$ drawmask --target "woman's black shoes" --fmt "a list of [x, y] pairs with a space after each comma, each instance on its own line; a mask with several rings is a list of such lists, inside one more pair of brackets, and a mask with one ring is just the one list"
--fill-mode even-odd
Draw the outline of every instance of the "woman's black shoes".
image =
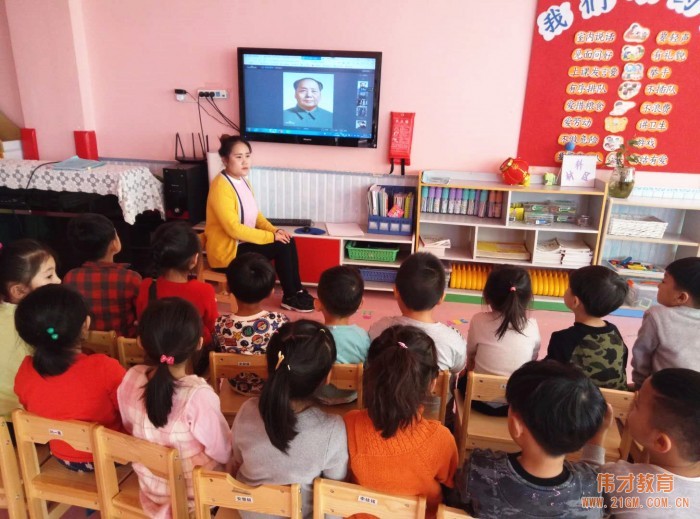
[[314, 311], [313, 297], [304, 290], [292, 295], [294, 296], [283, 297], [281, 307], [285, 309], [308, 313]]

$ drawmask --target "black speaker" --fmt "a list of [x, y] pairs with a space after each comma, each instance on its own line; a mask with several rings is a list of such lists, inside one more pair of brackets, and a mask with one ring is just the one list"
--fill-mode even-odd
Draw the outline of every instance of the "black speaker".
[[183, 164], [175, 167], [163, 169], [165, 207], [167, 220], [185, 220], [193, 224], [199, 223], [205, 220], [206, 214], [206, 204], [208, 192], [208, 177], [206, 164]]

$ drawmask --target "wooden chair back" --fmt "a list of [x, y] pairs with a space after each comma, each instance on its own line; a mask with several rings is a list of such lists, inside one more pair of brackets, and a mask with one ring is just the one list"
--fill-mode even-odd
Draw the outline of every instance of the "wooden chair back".
[[612, 406], [614, 418], [605, 440], [606, 456], [606, 461], [628, 460], [632, 443], [632, 438], [627, 423], [627, 419], [634, 402], [635, 393], [633, 392], [609, 389], [600, 389], [607, 403]]
[[117, 339], [117, 335], [115, 331], [89, 331], [86, 339], [82, 343], [82, 348], [90, 353], [101, 353], [118, 360]]
[[27, 517], [27, 512], [24, 493], [17, 462], [17, 456], [11, 440], [8, 428], [8, 424], [4, 418], [0, 417], [0, 509], [7, 509], [10, 519], [23, 519]]
[[229, 419], [237, 413], [241, 406], [250, 396], [239, 394], [232, 389], [228, 380], [242, 373], [252, 373], [265, 380], [268, 376], [266, 355], [251, 355], [227, 353], [210, 352], [210, 384], [220, 397], [222, 413]]
[[189, 515], [188, 511], [186, 482], [177, 450], [140, 439], [98, 425], [94, 431], [95, 459], [98, 483], [100, 491], [102, 512], [103, 517], [121, 517], [148, 518], [141, 506], [137, 474], [133, 473], [123, 481], [119, 476], [117, 464], [123, 465], [136, 462], [148, 468], [152, 474], [167, 480], [171, 495], [172, 519], [187, 519]]
[[75, 472], [63, 467], [53, 456], [40, 465], [40, 457], [37, 452], [37, 444], [42, 445], [54, 440], [58, 440], [68, 443], [73, 449], [93, 453], [92, 434], [95, 424], [74, 420], [66, 421], [44, 418], [17, 408], [12, 414], [17, 446], [17, 450], [23, 478], [28, 510], [32, 519], [49, 519], [49, 511], [47, 503], [49, 501], [96, 510], [100, 510], [100, 501], [95, 473]]
[[443, 504], [439, 504], [437, 512], [437, 519], [459, 519], [470, 518], [474, 517], [464, 511], [456, 508], [449, 507]]
[[353, 391], [357, 392], [357, 399], [353, 402], [331, 405], [321, 404], [322, 409], [326, 412], [331, 414], [342, 415], [352, 410], [364, 408], [363, 393], [363, 385], [362, 380], [365, 367], [361, 364], [334, 364], [331, 369], [331, 376], [329, 383], [339, 389]]
[[487, 375], [469, 371], [468, 375], [466, 394], [461, 405], [462, 398], [460, 392], [455, 390], [455, 396], [458, 401], [458, 407], [462, 407], [461, 421], [455, 420], [458, 433], [459, 466], [462, 465], [466, 456], [466, 452], [475, 448], [487, 448], [512, 452], [517, 451], [518, 447], [512, 439], [508, 431], [507, 418], [488, 416], [472, 410], [472, 401], [481, 401], [485, 402], [505, 400], [505, 394], [508, 378], [503, 376]]
[[[272, 485], [262, 485], [253, 487], [239, 482], [227, 473], [206, 470], [201, 467], [196, 467], [193, 474], [196, 519], [211, 519], [211, 507], [218, 506], [225, 509], [256, 512], [296, 519], [302, 519], [302, 508], [301, 489], [299, 483], [286, 486]], [[216, 514], [218, 518], [221, 511]]]
[[438, 415], [436, 417], [440, 422], [444, 424], [445, 420], [447, 404], [450, 396], [450, 384], [451, 374], [449, 370], [443, 370], [438, 374], [435, 386], [431, 392], [431, 396], [440, 398]]
[[324, 519], [324, 514], [328, 514], [346, 517], [355, 514], [364, 513], [383, 518], [388, 517], [395, 519], [424, 519], [426, 510], [426, 498], [422, 496], [409, 497], [403, 496], [396, 496], [364, 488], [358, 485], [319, 478], [315, 478], [314, 483], [314, 504], [313, 519]]
[[[201, 282], [205, 282], [213, 284], [215, 288], [215, 295], [217, 302], [228, 304], [231, 312], [237, 311], [237, 304], [235, 299], [232, 294], [228, 291], [228, 287], [226, 277], [224, 273], [214, 271], [209, 267], [204, 253], [199, 255], [199, 260], [196, 267], [196, 279]], [[204, 233], [198, 233], [203, 251], [205, 250], [206, 242], [206, 237]]]
[[135, 338], [128, 338], [119, 336], [117, 340], [118, 356], [119, 361], [126, 370], [136, 365], [145, 364], [146, 362], [146, 358], [145, 353]]

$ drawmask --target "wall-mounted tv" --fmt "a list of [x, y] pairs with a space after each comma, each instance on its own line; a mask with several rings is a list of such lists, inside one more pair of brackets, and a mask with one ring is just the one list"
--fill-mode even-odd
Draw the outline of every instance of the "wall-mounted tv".
[[376, 148], [377, 142], [379, 98], [382, 54], [377, 52], [250, 48], [238, 48], [239, 97], [241, 134], [247, 139], [257, 141]]

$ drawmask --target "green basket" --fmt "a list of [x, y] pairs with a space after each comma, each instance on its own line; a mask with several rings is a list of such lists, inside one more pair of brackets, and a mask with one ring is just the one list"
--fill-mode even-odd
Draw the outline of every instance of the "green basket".
[[358, 245], [356, 241], [351, 241], [346, 244], [349, 259], [354, 260], [386, 262], [395, 262], [400, 248], [388, 248], [380, 245], [367, 243]]

